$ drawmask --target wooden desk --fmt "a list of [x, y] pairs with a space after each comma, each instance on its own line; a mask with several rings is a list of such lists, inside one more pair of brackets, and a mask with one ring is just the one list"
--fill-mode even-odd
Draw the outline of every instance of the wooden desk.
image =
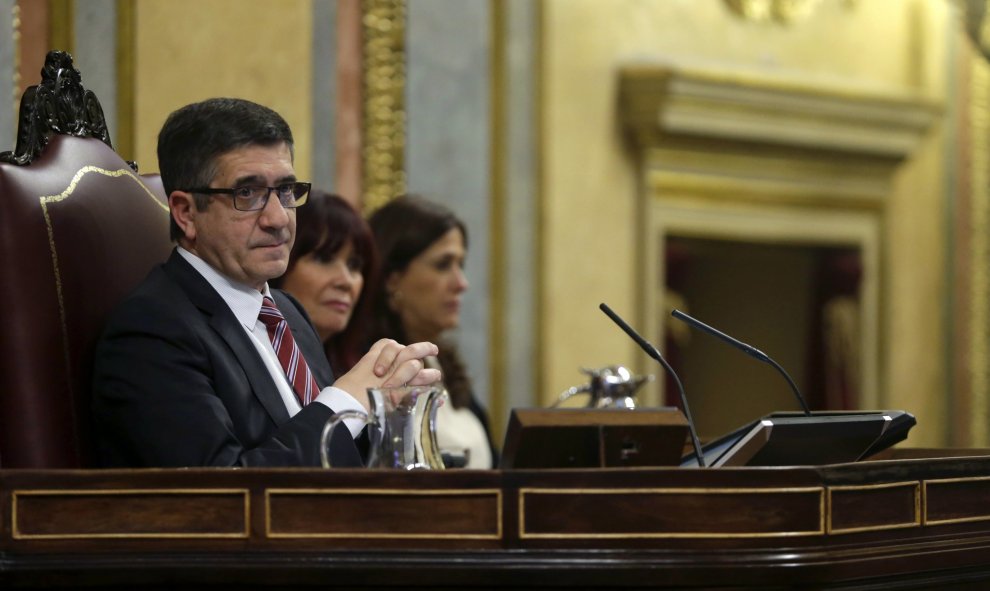
[[166, 588], [207, 584], [241, 589], [332, 585], [341, 588], [423, 586], [533, 588], [545, 586], [761, 589], [793, 587], [860, 589], [984, 588], [990, 585], [990, 456], [906, 458], [902, 455], [886, 460], [820, 467], [693, 469], [597, 469], [593, 470], [404, 472], [347, 470], [212, 470], [0, 471], [0, 587], [154, 585]]

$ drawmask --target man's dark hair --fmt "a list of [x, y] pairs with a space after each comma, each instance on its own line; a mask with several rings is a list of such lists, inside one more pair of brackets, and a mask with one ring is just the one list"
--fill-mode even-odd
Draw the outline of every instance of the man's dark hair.
[[[180, 108], [169, 115], [158, 136], [157, 152], [160, 172], [165, 194], [170, 195], [173, 190], [208, 187], [216, 173], [216, 160], [223, 154], [247, 145], [273, 146], [286, 142], [292, 154], [293, 140], [290, 128], [284, 119], [272, 109], [246, 100], [233, 98], [212, 98]], [[170, 236], [174, 241], [183, 235], [174, 220], [170, 217]], [[209, 196], [194, 194], [196, 206], [204, 210], [209, 202]]]

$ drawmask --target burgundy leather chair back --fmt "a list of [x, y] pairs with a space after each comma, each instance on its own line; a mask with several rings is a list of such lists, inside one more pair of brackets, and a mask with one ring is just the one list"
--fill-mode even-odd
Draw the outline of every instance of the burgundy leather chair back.
[[166, 201], [158, 175], [142, 178], [103, 141], [97, 138], [55, 134], [29, 164], [0, 163], [0, 266], [5, 300], [0, 325], [0, 466], [4, 468], [70, 468], [94, 466], [90, 408], [92, 363], [95, 345], [109, 311], [159, 263], [166, 259], [171, 248]]

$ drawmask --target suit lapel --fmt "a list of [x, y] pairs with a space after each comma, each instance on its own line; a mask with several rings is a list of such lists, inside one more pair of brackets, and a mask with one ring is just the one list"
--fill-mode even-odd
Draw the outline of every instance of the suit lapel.
[[278, 426], [289, 420], [288, 412], [275, 384], [255, 346], [226, 303], [206, 280], [175, 251], [174, 251], [165, 265], [165, 269], [174, 280], [181, 285], [191, 300], [209, 319], [209, 324], [228, 345], [246, 376], [254, 395]]

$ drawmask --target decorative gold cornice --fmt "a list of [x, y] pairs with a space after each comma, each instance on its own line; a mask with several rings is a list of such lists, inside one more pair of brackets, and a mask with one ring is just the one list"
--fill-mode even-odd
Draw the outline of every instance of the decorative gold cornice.
[[748, 142], [755, 146], [832, 152], [858, 158], [881, 158], [901, 161], [910, 155], [942, 110], [941, 105], [919, 95], [869, 90], [850, 86], [824, 85], [800, 78], [762, 75], [741, 71], [708, 69], [665, 64], [638, 64], [623, 67], [620, 73], [620, 115], [626, 128], [646, 148], [667, 139]]
[[406, 9], [405, 0], [362, 0], [362, 52], [363, 116], [362, 181], [366, 211], [372, 211], [406, 190], [404, 165], [405, 125], [404, 95], [405, 87], [405, 46], [404, 41]]

